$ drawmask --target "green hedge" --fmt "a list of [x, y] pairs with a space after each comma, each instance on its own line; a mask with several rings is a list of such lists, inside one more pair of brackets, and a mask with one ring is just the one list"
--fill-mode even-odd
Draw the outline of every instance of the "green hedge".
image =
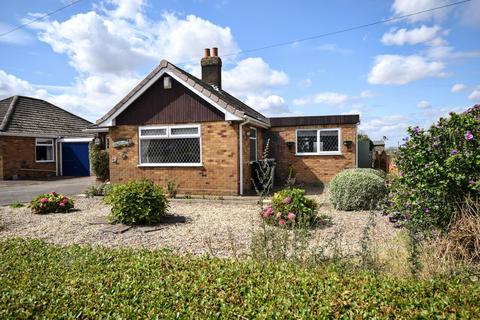
[[347, 169], [338, 173], [331, 181], [329, 187], [330, 200], [335, 208], [339, 210], [364, 210], [377, 209], [381, 203], [386, 197], [387, 191], [385, 180], [380, 172], [372, 169]]
[[198, 258], [176, 256], [162, 251], [154, 251], [126, 249], [117, 250], [86, 246], [74, 246], [60, 247], [43, 243], [37, 240], [17, 240], [0, 241], [0, 319], [27, 318], [121, 318], [125, 319], [148, 318], [174, 319], [237, 318], [287, 319], [296, 318], [337, 318], [342, 315], [346, 318], [476, 318], [480, 312], [480, 287], [478, 283], [464, 282], [454, 279], [438, 279], [425, 281], [394, 279], [365, 273], [343, 272], [328, 266], [308, 267], [293, 264], [237, 260]]

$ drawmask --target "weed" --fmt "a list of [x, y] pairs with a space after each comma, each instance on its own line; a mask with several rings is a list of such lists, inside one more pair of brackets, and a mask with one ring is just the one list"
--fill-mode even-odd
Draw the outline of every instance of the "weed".
[[15, 202], [9, 205], [9, 207], [14, 208], [20, 208], [24, 207], [24, 204], [18, 201], [15, 201]]

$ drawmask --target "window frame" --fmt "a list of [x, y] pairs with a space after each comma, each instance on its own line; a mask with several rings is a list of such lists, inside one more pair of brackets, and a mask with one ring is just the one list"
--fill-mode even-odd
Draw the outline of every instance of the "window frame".
[[[341, 128], [323, 128], [319, 129], [315, 128], [304, 128], [300, 129], [296, 129], [295, 134], [295, 155], [297, 156], [328, 155], [340, 155], [342, 154], [341, 149], [341, 140], [342, 142], [341, 135]], [[298, 132], [302, 132], [300, 131], [316, 131], [317, 133], [317, 152], [299, 152], [298, 149]], [[338, 150], [336, 151], [320, 151], [320, 132], [323, 131], [334, 131], [335, 129], [338, 133]]]
[[[255, 160], [251, 160], [251, 151], [249, 146], [249, 162], [252, 163], [258, 161], [258, 132], [257, 128], [253, 127], [249, 127], [249, 132], [248, 130], [249, 136], [248, 134], [249, 140], [249, 144], [251, 144], [253, 139], [254, 141], [255, 139]], [[250, 134], [250, 130], [254, 130], [255, 132], [255, 138], [252, 138]]]
[[[53, 138], [43, 138], [39, 137], [41, 138], [35, 138], [35, 163], [52, 163], [56, 162], [56, 156], [55, 139]], [[37, 146], [52, 147], [53, 151], [53, 159], [51, 160], [38, 160], [37, 157]], [[43, 143], [39, 144], [38, 141], [39, 140], [49, 140], [52, 142], [49, 144]]]
[[[138, 167], [199, 167], [203, 166], [202, 145], [201, 124], [189, 124], [187, 125], [172, 125], [150, 126], [138, 126]], [[141, 152], [141, 146], [142, 148], [141, 140], [162, 139], [181, 139], [183, 138], [198, 138], [200, 146], [200, 161], [197, 163], [142, 163]], [[144, 129], [166, 129], [166, 135], [152, 135], [142, 136], [140, 131]], [[198, 134], [171, 134], [171, 129], [192, 128], [194, 127], [198, 129]]]

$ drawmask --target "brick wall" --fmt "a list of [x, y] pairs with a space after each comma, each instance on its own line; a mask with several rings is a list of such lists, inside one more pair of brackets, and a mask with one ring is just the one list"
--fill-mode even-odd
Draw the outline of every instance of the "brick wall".
[[[111, 140], [110, 147], [110, 178], [113, 183], [118, 183], [147, 178], [164, 187], [171, 181], [175, 180], [178, 185], [180, 193], [228, 195], [238, 195], [238, 124], [231, 125], [223, 121], [201, 123], [201, 129], [202, 167], [138, 167], [138, 126], [122, 125], [111, 128], [109, 134]], [[131, 138], [134, 142], [133, 146], [119, 149], [113, 148], [113, 141], [122, 138]], [[116, 158], [116, 163], [112, 163], [112, 157]]]
[[0, 139], [0, 153], [2, 160], [2, 170], [0, 175], [2, 179], [7, 180], [12, 179], [12, 176], [17, 175], [21, 179], [32, 179], [50, 177], [56, 175], [56, 162], [42, 163], [35, 163], [35, 138], [29, 137], [1, 136]]
[[[357, 132], [356, 125], [345, 125], [341, 126], [335, 125], [325, 125], [323, 126], [274, 127], [270, 129], [273, 141], [271, 146], [274, 150], [275, 157], [277, 164], [275, 175], [276, 175], [277, 185], [284, 183], [288, 175], [289, 168], [291, 165], [296, 173], [297, 183], [304, 184], [311, 184], [315, 185], [328, 183], [338, 172], [345, 168], [352, 168], [356, 166], [356, 136]], [[306, 155], [299, 156], [295, 155], [296, 135], [295, 129], [305, 129], [312, 128], [318, 129], [323, 128], [341, 128], [341, 155]], [[349, 149], [343, 145], [343, 141], [351, 140], [353, 143]], [[286, 142], [294, 142], [293, 148], [289, 149]]]

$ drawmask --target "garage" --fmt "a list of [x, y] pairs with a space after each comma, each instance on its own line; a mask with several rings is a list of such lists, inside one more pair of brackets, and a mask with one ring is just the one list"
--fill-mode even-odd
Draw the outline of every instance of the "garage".
[[70, 139], [63, 139], [60, 144], [61, 144], [61, 176], [90, 176], [89, 151], [89, 139], [85, 139], [74, 141], [70, 141]]

